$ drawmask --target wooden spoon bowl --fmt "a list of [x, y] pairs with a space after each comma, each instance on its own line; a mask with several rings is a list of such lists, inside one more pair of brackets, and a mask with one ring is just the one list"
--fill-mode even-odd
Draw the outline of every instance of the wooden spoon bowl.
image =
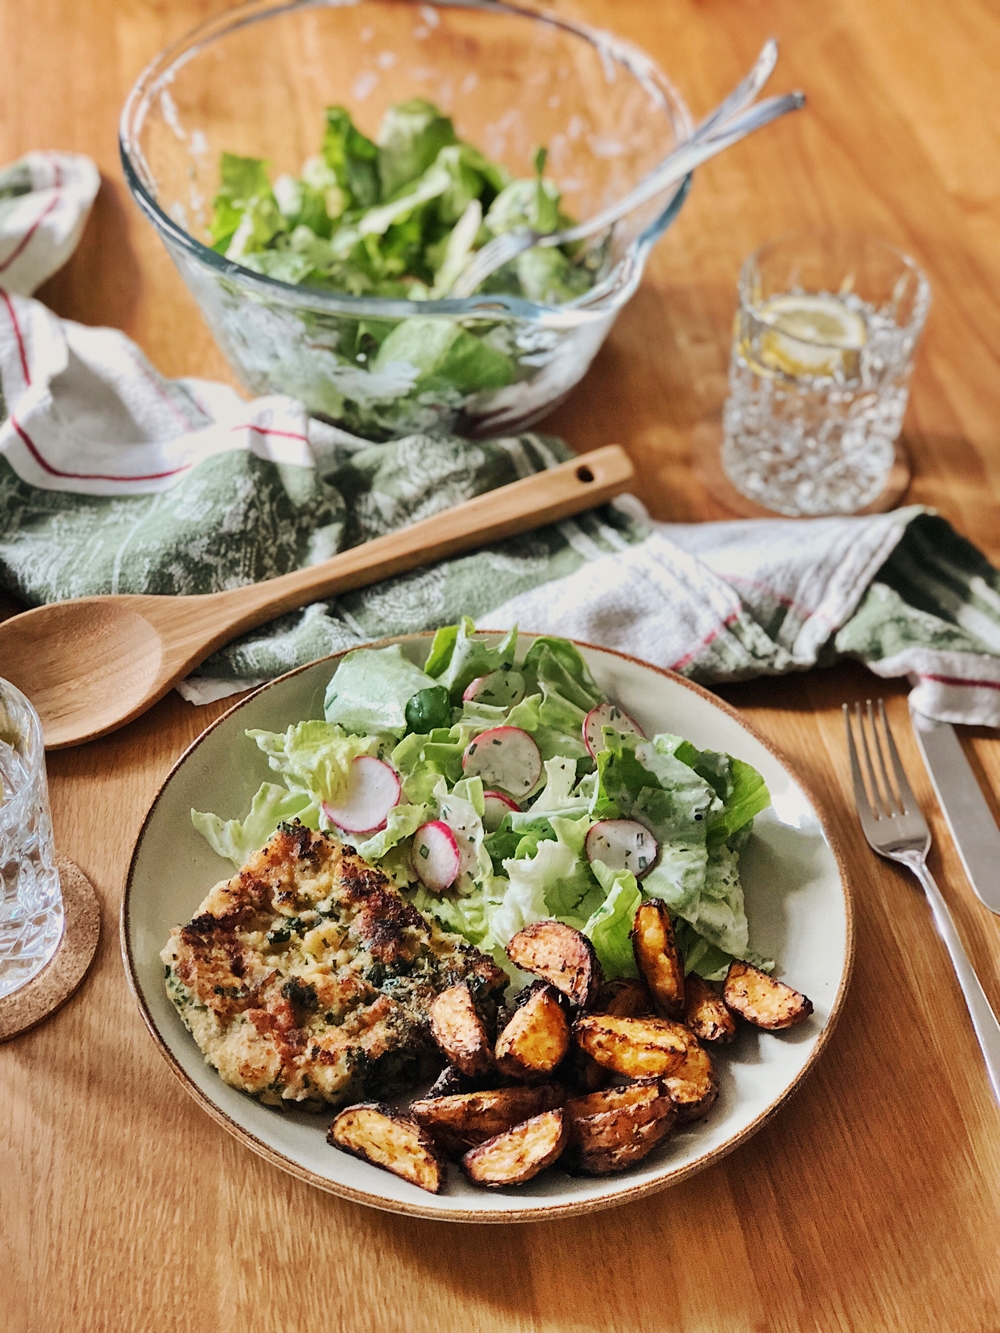
[[633, 478], [633, 466], [620, 446], [608, 446], [554, 468], [496, 489], [420, 522], [343, 552], [321, 564], [257, 584], [215, 594], [192, 596], [118, 595], [83, 598], [42, 606], [0, 623], [0, 673], [24, 692], [40, 714], [47, 748], [64, 748], [104, 735], [138, 716], [210, 655], [239, 634], [314, 600], [368, 585], [428, 563], [562, 519], [603, 502], [624, 490]]

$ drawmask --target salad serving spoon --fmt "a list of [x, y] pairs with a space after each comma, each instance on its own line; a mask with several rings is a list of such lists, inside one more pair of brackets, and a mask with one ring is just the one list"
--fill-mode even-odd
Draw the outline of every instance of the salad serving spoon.
[[462, 298], [472, 296], [489, 276], [531, 247], [560, 247], [597, 235], [689, 173], [694, 168], [770, 122], [805, 105], [805, 94], [797, 92], [770, 98], [746, 108], [758, 94], [775, 66], [777, 47], [773, 39], [766, 44], [749, 74], [699, 126], [629, 193], [581, 223], [561, 230], [547, 233], [524, 227], [499, 235], [472, 256], [471, 262], [458, 276], [448, 296]]
[[600, 504], [626, 489], [634, 475], [632, 464], [620, 446], [608, 445], [542, 472], [490, 491], [430, 517], [347, 550], [322, 563], [255, 584], [210, 594], [177, 596], [138, 594], [92, 596], [44, 605], [0, 622], [0, 674], [27, 694], [41, 718], [47, 749], [65, 748], [107, 734], [140, 715], [211, 654], [238, 635], [319, 598], [333, 596], [564, 518]]

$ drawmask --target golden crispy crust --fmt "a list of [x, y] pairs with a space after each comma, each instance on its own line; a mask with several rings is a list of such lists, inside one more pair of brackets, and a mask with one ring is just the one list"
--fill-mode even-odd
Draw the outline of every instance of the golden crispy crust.
[[565, 1091], [557, 1085], [522, 1086], [433, 1098], [422, 1098], [411, 1103], [408, 1112], [450, 1155], [461, 1156], [470, 1147], [481, 1143], [544, 1111], [560, 1106], [565, 1099]]
[[496, 1046], [496, 1062], [502, 1072], [512, 1078], [540, 1080], [553, 1072], [562, 1062], [570, 1047], [571, 1033], [562, 1006], [553, 988], [544, 985], [532, 992], [524, 1004], [517, 1008], [499, 1035]]
[[644, 1157], [667, 1136], [677, 1118], [677, 1109], [662, 1079], [649, 1079], [622, 1087], [611, 1088], [569, 1101], [564, 1108], [569, 1125], [570, 1145], [566, 1159], [570, 1166], [587, 1174], [604, 1175], [622, 1170]]
[[481, 1003], [495, 1004], [506, 982], [505, 974], [485, 955], [418, 912], [385, 877], [332, 839], [296, 824], [286, 825], [231, 879], [213, 887], [190, 924], [174, 929], [162, 953], [168, 993], [207, 1058], [225, 1081], [272, 1103], [290, 1100], [316, 1106], [398, 1091], [430, 1072], [434, 1063], [428, 1013], [437, 993], [462, 980]]
[[709, 1053], [700, 1046], [693, 1036], [682, 1062], [674, 1071], [663, 1078], [663, 1082], [677, 1108], [679, 1121], [683, 1123], [703, 1118], [714, 1104], [719, 1092], [719, 1082]]
[[599, 1064], [629, 1078], [657, 1077], [671, 1072], [681, 1064], [691, 1035], [681, 1025], [666, 1019], [654, 1018], [633, 1018], [594, 1014], [581, 1016], [574, 1024], [574, 1036], [578, 1045]]
[[446, 989], [436, 996], [430, 1008], [431, 1032], [442, 1052], [461, 1073], [470, 1078], [484, 1075], [493, 1068], [493, 1058], [487, 1033], [473, 1002], [467, 985], [460, 983]]
[[388, 1105], [371, 1103], [352, 1106], [341, 1112], [329, 1127], [327, 1138], [331, 1145], [391, 1172], [432, 1193], [439, 1193], [446, 1179], [447, 1164], [430, 1137], [415, 1121], [396, 1113]]
[[526, 1183], [557, 1160], [567, 1143], [568, 1131], [562, 1110], [558, 1108], [542, 1113], [514, 1126], [509, 1130], [469, 1150], [462, 1159], [462, 1167], [470, 1179], [489, 1188], [498, 1188]]
[[642, 980], [629, 978], [622, 978], [607, 983], [602, 992], [595, 1007], [597, 1011], [621, 1017], [636, 1017], [654, 1014], [654, 1003], [648, 988]]
[[685, 1022], [699, 1040], [723, 1044], [731, 1042], [736, 1035], [736, 1024], [734, 1016], [727, 1008], [723, 999], [709, 984], [696, 974], [692, 973], [685, 978]]
[[631, 936], [636, 963], [658, 1005], [668, 1017], [679, 1020], [684, 1017], [684, 971], [675, 942], [673, 927], [666, 906], [658, 900], [652, 899], [641, 904], [636, 913]]
[[726, 1005], [753, 1025], [768, 1030], [782, 1030], [802, 1022], [813, 1013], [813, 1004], [808, 998], [784, 983], [774, 979], [750, 964], [735, 959], [730, 965], [724, 986], [723, 998]]
[[597, 957], [589, 940], [575, 928], [553, 920], [545, 920], [528, 925], [512, 937], [506, 948], [508, 956], [517, 967], [547, 981], [581, 1009], [591, 1007], [598, 997], [603, 984], [603, 977]]

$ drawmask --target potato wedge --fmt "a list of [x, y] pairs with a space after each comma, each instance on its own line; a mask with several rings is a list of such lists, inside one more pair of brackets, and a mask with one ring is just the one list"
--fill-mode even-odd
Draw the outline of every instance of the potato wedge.
[[332, 1145], [384, 1169], [430, 1192], [439, 1193], [446, 1179], [447, 1165], [432, 1138], [416, 1121], [398, 1113], [385, 1104], [363, 1103], [346, 1108], [331, 1122], [326, 1139]]
[[564, 1109], [569, 1125], [570, 1144], [567, 1153], [567, 1165], [586, 1174], [601, 1175], [614, 1173], [642, 1159], [667, 1136], [677, 1119], [678, 1111], [662, 1080], [650, 1079], [623, 1087], [611, 1088], [569, 1101]]
[[642, 980], [628, 978], [615, 980], [607, 983], [597, 1003], [597, 1011], [623, 1017], [634, 1017], [652, 1015], [654, 1011], [654, 1002], [648, 988]]
[[530, 924], [513, 936], [506, 948], [507, 955], [517, 967], [547, 981], [581, 1009], [591, 1007], [596, 1000], [603, 984], [601, 968], [590, 941], [575, 928], [553, 920], [546, 920]]
[[544, 1079], [561, 1063], [569, 1050], [571, 1039], [570, 1029], [557, 994], [553, 988], [546, 985], [532, 993], [525, 1003], [516, 1010], [498, 1037], [495, 1054], [496, 1064], [502, 1072], [510, 1077], [530, 1081]]
[[498, 1188], [525, 1183], [557, 1160], [567, 1143], [568, 1129], [562, 1109], [557, 1108], [537, 1115], [469, 1150], [462, 1159], [462, 1168], [470, 1179], [489, 1188]]
[[578, 1046], [574, 1044], [562, 1071], [572, 1089], [582, 1095], [605, 1088], [612, 1081], [613, 1075], [611, 1071], [597, 1064], [595, 1060]]
[[469, 1092], [474, 1090], [471, 1080], [464, 1075], [453, 1065], [448, 1065], [443, 1069], [425, 1095], [428, 1098], [437, 1098]]
[[480, 1016], [477, 1012], [467, 985], [460, 983], [449, 987], [437, 995], [431, 1005], [429, 1013], [432, 1036], [449, 1061], [464, 1075], [473, 1078], [486, 1074], [493, 1066], [493, 1058], [488, 1036]]
[[735, 959], [730, 965], [724, 985], [723, 998], [726, 1005], [754, 1026], [767, 1030], [783, 1030], [806, 1020], [813, 1012], [812, 1002], [805, 996], [784, 983], [775, 979], [748, 963]]
[[699, 1040], [723, 1044], [731, 1042], [736, 1035], [736, 1024], [732, 1013], [728, 1010], [722, 997], [705, 981], [694, 972], [685, 977], [685, 1022]]
[[515, 1125], [541, 1113], [562, 1105], [566, 1095], [564, 1089], [555, 1084], [536, 1086], [518, 1086], [443, 1097], [418, 1099], [410, 1104], [408, 1114], [431, 1135], [435, 1142], [449, 1155], [460, 1156], [470, 1148], [506, 1131]]
[[636, 964], [657, 1003], [668, 1017], [679, 1020], [684, 1017], [684, 969], [676, 946], [672, 924], [666, 905], [654, 898], [640, 904], [635, 917], [631, 937]]
[[576, 1020], [573, 1031], [577, 1044], [599, 1064], [624, 1076], [638, 1079], [665, 1075], [677, 1068], [684, 1058], [691, 1035], [680, 1024], [661, 1018], [633, 1018], [594, 1014], [582, 1016]]
[[670, 1074], [664, 1076], [662, 1082], [676, 1106], [679, 1121], [684, 1123], [704, 1117], [716, 1100], [719, 1090], [719, 1082], [710, 1055], [693, 1039], [680, 1066]]

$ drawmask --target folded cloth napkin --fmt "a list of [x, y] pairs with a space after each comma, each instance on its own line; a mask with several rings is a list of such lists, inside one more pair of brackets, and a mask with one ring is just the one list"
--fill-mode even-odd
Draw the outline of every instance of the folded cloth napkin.
[[[233, 587], [303, 566], [562, 460], [569, 452], [559, 442], [534, 434], [479, 442], [419, 436], [373, 445], [312, 419], [297, 401], [277, 395], [248, 403], [228, 387], [195, 380], [165, 381], [124, 334], [60, 320], [29, 295], [73, 250], [98, 182], [86, 158], [35, 153], [0, 174], [0, 583], [28, 604], [103, 592], [199, 593]], [[917, 506], [873, 517], [667, 525], [651, 523], [639, 502], [629, 497], [586, 515], [287, 615], [220, 651], [181, 687], [197, 703], [235, 692], [317, 657], [379, 637], [435, 627], [469, 613], [483, 625], [555, 632], [616, 648], [707, 683], [800, 670], [850, 654], [882, 676], [911, 676], [921, 710], [941, 719], [1000, 726], [1000, 574], [942, 519]]]

